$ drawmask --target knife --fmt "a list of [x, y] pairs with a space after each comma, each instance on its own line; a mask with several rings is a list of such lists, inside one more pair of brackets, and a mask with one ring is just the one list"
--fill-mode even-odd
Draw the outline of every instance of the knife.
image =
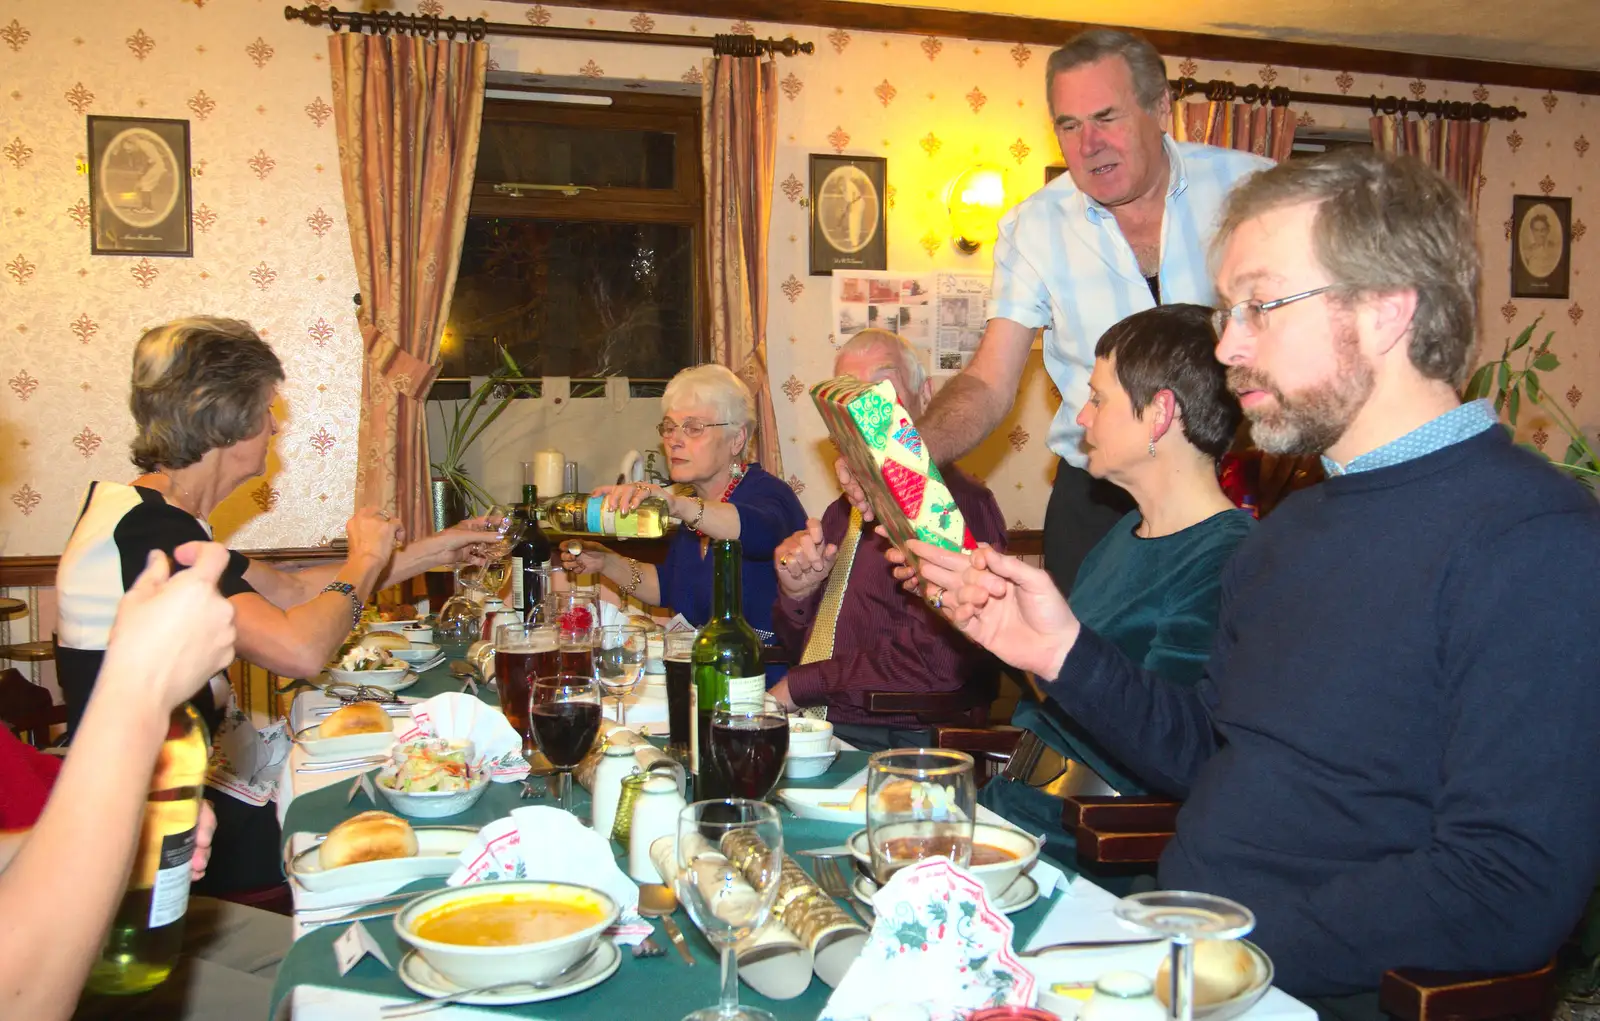
[[1090, 940], [1057, 943], [1022, 952], [1017, 956], [1024, 957], [1034, 957], [1060, 950], [1101, 949], [1154, 944], [1168, 942], [1168, 936], [1146, 938]]
[[842, 845], [811, 849], [796, 850], [791, 853], [813, 857], [836, 857], [853, 856], [853, 852], [849, 847]]
[[693, 957], [687, 948], [685, 937], [670, 914], [665, 914], [658, 917], [670, 940], [684, 961], [692, 966], [695, 962]]

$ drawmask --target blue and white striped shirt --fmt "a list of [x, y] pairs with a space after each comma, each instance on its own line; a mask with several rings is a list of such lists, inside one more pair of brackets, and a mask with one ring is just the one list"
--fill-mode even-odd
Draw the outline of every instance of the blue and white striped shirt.
[[[1076, 416], [1087, 397], [1095, 345], [1106, 330], [1131, 314], [1154, 307], [1156, 302], [1129, 246], [1110, 211], [1081, 192], [1068, 174], [1063, 175], [1019, 204], [1002, 219], [994, 253], [994, 277], [988, 315], [1012, 320], [1030, 328], [1043, 327], [1044, 362], [1063, 399], [1047, 437], [1050, 449], [1075, 465], [1084, 465]], [[1273, 163], [1253, 154], [1163, 138], [1172, 171], [1163, 220], [1159, 290], [1163, 302], [1215, 305], [1217, 298], [1207, 266], [1207, 250], [1224, 198], [1238, 180]]]

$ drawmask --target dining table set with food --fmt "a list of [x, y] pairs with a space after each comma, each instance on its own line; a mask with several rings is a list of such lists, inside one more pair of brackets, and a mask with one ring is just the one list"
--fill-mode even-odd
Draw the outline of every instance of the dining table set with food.
[[1271, 985], [1272, 963], [1248, 941], [1249, 910], [1219, 898], [1165, 892], [1118, 898], [1079, 875], [1042, 840], [977, 804], [973, 760], [964, 753], [930, 748], [859, 752], [836, 738], [826, 720], [786, 717], [769, 699], [704, 715], [676, 704], [690, 696], [669, 672], [696, 635], [602, 620], [617, 613], [593, 603], [584, 629], [568, 614], [503, 625], [473, 644], [430, 633], [428, 619], [367, 620], [326, 671], [297, 694], [288, 715], [295, 743], [279, 785], [284, 869], [294, 895], [295, 940], [277, 973], [273, 1016], [300, 1019], [498, 1015], [535, 1018], [892, 1019], [1313, 1018], [1311, 1011]]

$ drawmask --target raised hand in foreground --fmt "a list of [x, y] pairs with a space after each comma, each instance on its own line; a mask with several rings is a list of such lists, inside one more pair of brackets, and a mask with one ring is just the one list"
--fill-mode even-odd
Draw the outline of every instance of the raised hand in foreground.
[[970, 554], [944, 550], [914, 539], [906, 547], [919, 561], [915, 571], [908, 567], [905, 553], [894, 548], [885, 555], [899, 566], [896, 576], [914, 583], [919, 594], [969, 638], [1009, 664], [1032, 672], [1045, 682], [1057, 678], [1066, 655], [1076, 641], [1081, 627], [1048, 573], [982, 544]]

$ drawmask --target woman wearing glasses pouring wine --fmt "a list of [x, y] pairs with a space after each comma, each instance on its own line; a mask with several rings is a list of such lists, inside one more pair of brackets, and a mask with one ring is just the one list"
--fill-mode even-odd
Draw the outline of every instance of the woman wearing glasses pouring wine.
[[[668, 384], [663, 395], [663, 419], [658, 426], [673, 481], [683, 492], [643, 483], [599, 487], [593, 494], [605, 496], [608, 507], [626, 514], [651, 495], [666, 501], [669, 513], [683, 523], [670, 540], [665, 560], [659, 566], [640, 563], [596, 543], [584, 543], [581, 554], [562, 553], [562, 566], [571, 571], [602, 574], [625, 595], [679, 612], [697, 628], [707, 623], [711, 615], [713, 566], [705, 551], [712, 540], [736, 539], [743, 549], [742, 614], [767, 645], [773, 643], [772, 610], [778, 593], [772, 555], [779, 542], [805, 526], [806, 512], [788, 485], [745, 456], [755, 423], [755, 404], [748, 388], [733, 372], [723, 366], [704, 365], [680, 371]], [[769, 669], [769, 684], [778, 677]]]

